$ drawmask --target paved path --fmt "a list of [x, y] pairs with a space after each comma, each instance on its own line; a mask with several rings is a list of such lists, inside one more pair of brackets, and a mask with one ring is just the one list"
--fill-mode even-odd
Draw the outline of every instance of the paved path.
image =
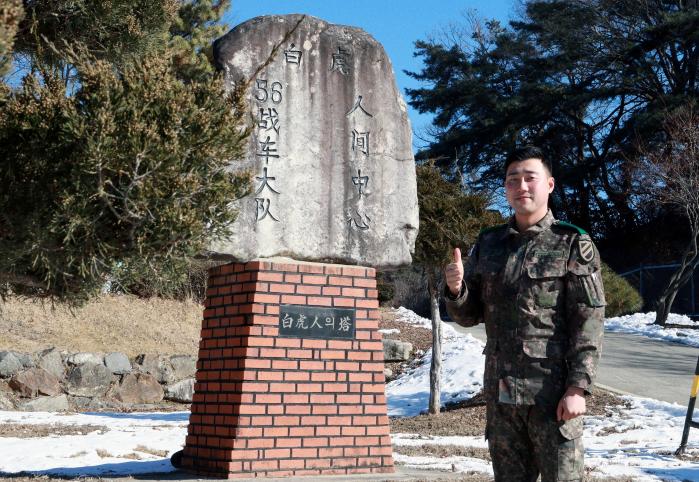
[[[699, 348], [679, 344], [665, 341], [655, 340], [636, 335], [606, 332], [597, 383], [615, 390], [683, 405], [687, 405], [699, 353]], [[459, 332], [468, 333], [485, 342], [485, 331], [483, 325], [467, 329], [450, 322]]]

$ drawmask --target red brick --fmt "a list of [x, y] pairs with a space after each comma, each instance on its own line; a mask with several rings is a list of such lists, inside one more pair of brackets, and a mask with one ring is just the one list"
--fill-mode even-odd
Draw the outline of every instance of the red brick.
[[357, 320], [356, 323], [356, 328], [359, 329], [366, 329], [375, 330], [379, 328], [379, 325], [378, 320]]
[[283, 395], [283, 404], [293, 404], [295, 403], [300, 404], [305, 404], [309, 403], [309, 395], [307, 394], [288, 393]]
[[311, 412], [311, 405], [286, 405], [284, 410], [286, 415], [309, 415]]
[[323, 285], [327, 284], [327, 278], [329, 277], [322, 275], [303, 275], [303, 284], [318, 285]]
[[323, 361], [315, 361], [303, 360], [305, 361], [300, 361], [300, 369], [303, 370], [323, 370], [325, 366]]
[[376, 299], [378, 298], [378, 291], [375, 289], [368, 289], [366, 293], [367, 298]]
[[264, 437], [287, 437], [289, 433], [289, 427], [264, 427]]
[[306, 467], [310, 469], [315, 468], [329, 468], [331, 465], [331, 460], [326, 458], [324, 459], [320, 459], [316, 458], [314, 459], [310, 459], [306, 461]]
[[311, 374], [311, 380], [317, 382], [325, 382], [329, 381], [334, 382], [337, 380], [337, 374], [333, 372], [315, 372]]
[[374, 446], [370, 447], [370, 455], [376, 456], [381, 455], [392, 455], [392, 447], [390, 446]]
[[358, 373], [350, 373], [349, 376], [349, 381], [352, 382], [371, 382], [373, 378], [371, 373], [368, 373], [360, 372]]
[[352, 342], [347, 340], [328, 340], [328, 348], [333, 349], [338, 349], [347, 350], [352, 348]]
[[346, 276], [361, 277], [365, 277], [366, 275], [366, 268], [360, 267], [343, 267], [343, 275]]
[[[333, 304], [334, 306], [343, 307], [354, 307], [355, 305], [355, 300], [351, 298], [333, 298]], [[358, 299], [357, 302], [359, 301]]]
[[323, 385], [319, 383], [298, 383], [297, 386], [297, 390], [299, 393], [322, 392], [323, 390]]
[[[290, 438], [286, 437], [284, 438], [278, 438], [276, 441], [277, 447], [282, 448], [282, 447], [297, 448], [301, 446], [302, 442], [302, 438]], [[299, 428], [295, 427], [291, 430], [296, 430]]]
[[348, 448], [344, 448], [344, 456], [350, 456], [348, 457], [355, 456], [368, 456], [369, 454], [369, 447], [346, 447]]
[[284, 304], [301, 305], [305, 305], [306, 303], [306, 297], [304, 296], [290, 295], [282, 295], [281, 298], [281, 303]]
[[369, 342], [370, 341], [365, 341], [360, 343], [360, 349], [362, 350], [373, 351], [381, 351], [383, 350], [383, 346], [382, 342], [373, 341]]
[[339, 407], [339, 414], [342, 415], [358, 415], [363, 413], [363, 410], [364, 406], [362, 405], [343, 405]]
[[278, 315], [279, 313], [279, 306], [277, 305], [267, 305], [265, 310], [266, 314], [273, 314]]
[[352, 417], [348, 416], [337, 416], [333, 417], [328, 417], [327, 423], [329, 426], [338, 425], [352, 425]]
[[299, 362], [294, 360], [272, 360], [272, 368], [274, 369], [293, 370], [297, 370]]
[[245, 381], [241, 383], [241, 390], [248, 392], [267, 392], [269, 388], [269, 384], [265, 383], [260, 383]]
[[330, 394], [324, 394], [321, 393], [317, 394], [310, 394], [310, 404], [334, 404], [336, 395]]
[[298, 271], [304, 273], [308, 273], [323, 274], [325, 265], [319, 264], [301, 264], [303, 265], [299, 265], [299, 267]]
[[320, 448], [318, 452], [318, 456], [322, 458], [323, 457], [341, 457], [343, 454], [343, 448], [339, 448], [335, 447], [331, 448], [329, 447], [325, 447], [327, 448]]
[[344, 351], [334, 350], [324, 350], [322, 351], [321, 352], [321, 359], [345, 359], [345, 353]]
[[356, 404], [360, 403], [360, 396], [358, 395], [353, 395], [343, 394], [341, 395], [337, 395], [337, 403], [340, 404]]
[[264, 405], [259, 405], [255, 404], [251, 405], [243, 404], [238, 407], [240, 414], [265, 414], [265, 410], [266, 406]]
[[293, 274], [285, 274], [284, 277], [284, 281], [288, 283], [299, 284], [301, 283], [301, 275]]
[[299, 265], [295, 264], [287, 263], [281, 263], [273, 262], [272, 265], [272, 269], [276, 271], [295, 272], [297, 272], [299, 268]]
[[[270, 449], [264, 450], [264, 457], [269, 459], [270, 458], [289, 458], [291, 455], [291, 450], [288, 448], [278, 448], [274, 449]], [[360, 455], [366, 455], [364, 454], [357, 454]]]
[[292, 383], [279, 382], [275, 383], [270, 383], [269, 391], [275, 393], [294, 393], [296, 390], [296, 384]]
[[308, 305], [321, 306], [332, 306], [333, 304], [333, 298], [327, 297], [313, 296], [309, 296], [307, 301]]
[[347, 391], [347, 384], [343, 383], [327, 383], [323, 384], [323, 392], [330, 393], [346, 393]]
[[332, 460], [333, 467], [355, 467], [357, 464], [357, 459], [355, 458], [337, 458]]
[[309, 437], [303, 439], [303, 447], [324, 447], [328, 445], [328, 437]]
[[354, 286], [368, 288], [375, 288], [377, 287], [377, 283], [376, 279], [360, 278], [355, 278], [354, 281]]
[[341, 293], [341, 289], [340, 287], [332, 286], [326, 286], [322, 288], [322, 294], [326, 296], [339, 296]]
[[337, 363], [336, 361], [336, 370], [347, 371], [355, 371], [359, 370], [359, 363], [355, 362], [342, 362], [338, 361]]
[[251, 462], [251, 470], [274, 470], [278, 468], [278, 460], [256, 460]]
[[365, 297], [365, 289], [361, 288], [351, 288], [347, 287], [349, 288], [342, 288], [342, 296], [348, 297], [363, 298]]
[[302, 343], [303, 348], [318, 348], [322, 349], [326, 348], [327, 344], [327, 340], [319, 339], [303, 339], [303, 345]]
[[334, 405], [312, 405], [312, 413], [319, 415], [338, 415], [338, 406], [333, 404]]
[[287, 357], [290, 358], [313, 358], [313, 351], [311, 350], [299, 349], [288, 349], [287, 352]]
[[[272, 438], [259, 438], [257, 439], [248, 439], [247, 441], [244, 439], [240, 441], [247, 442], [247, 447], [252, 448], [275, 448], [275, 440]], [[240, 440], [235, 441], [238, 442]]]
[[260, 371], [258, 374], [258, 380], [263, 381], [283, 381], [284, 377], [283, 372], [269, 371]]
[[265, 416], [252, 416], [250, 421], [250, 425], [255, 426], [269, 426], [273, 424], [273, 418], [270, 414]]
[[301, 346], [302, 340], [298, 338], [292, 338], [278, 337], [275, 341], [275, 347], [300, 348]]
[[258, 281], [278, 282], [282, 282], [285, 276], [281, 273], [265, 272], [259, 272], [256, 277]]
[[311, 295], [320, 295], [322, 291], [322, 290], [320, 286], [314, 286], [300, 285], [296, 287], [296, 289], [298, 294]]
[[298, 426], [300, 422], [300, 418], [297, 416], [275, 416], [274, 419], [274, 425], [281, 426]]
[[308, 372], [302, 371], [289, 371], [284, 373], [284, 381], [309, 381], [312, 375]]
[[363, 426], [357, 426], [359, 427], [351, 426], [346, 427], [341, 427], [341, 434], [344, 436], [363, 436], [367, 435], [367, 427]]
[[297, 428], [291, 435], [296, 436], [314, 436], [314, 426], [324, 426], [326, 423], [326, 416], [303, 416], [301, 419], [301, 425], [303, 426]]
[[248, 346], [267, 347], [272, 347], [274, 344], [274, 338], [260, 337], [249, 337], [247, 340]]
[[366, 427], [367, 431], [366, 435], [385, 435], [389, 433], [389, 427], [385, 426], [368, 426], [370, 427]]
[[305, 459], [288, 459], [286, 460], [279, 460], [279, 467], [282, 469], [301, 469], [305, 468]]
[[318, 456], [318, 449], [314, 448], [297, 448], [292, 450], [292, 457], [315, 458]]
[[282, 358], [286, 357], [286, 349], [282, 348], [261, 348], [260, 353], [260, 357], [267, 358]]
[[379, 301], [375, 299], [369, 300], [370, 299], [367, 299], [363, 300], [357, 300], [356, 304], [357, 308], [372, 308], [376, 309], [379, 307], [378, 302]]
[[282, 404], [282, 394], [255, 394], [255, 403], [266, 404]]
[[295, 286], [290, 284], [285, 284], [271, 283], [269, 286], [269, 291], [273, 293], [292, 293], [292, 295], [295, 291]]
[[255, 293], [253, 296], [252, 302], [259, 303], [279, 304], [280, 299], [278, 295], [267, 294], [261, 293]]
[[330, 276], [328, 280], [328, 285], [350, 286], [353, 286], [353, 279], [351, 278], [344, 277]]
[[327, 274], [331, 274], [340, 275], [342, 274], [342, 266], [332, 265], [325, 265], [325, 270], [323, 271]]

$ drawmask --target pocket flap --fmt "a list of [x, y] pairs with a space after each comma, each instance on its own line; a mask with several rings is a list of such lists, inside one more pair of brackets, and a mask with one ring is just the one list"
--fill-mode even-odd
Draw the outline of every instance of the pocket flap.
[[573, 440], [579, 438], [583, 435], [583, 421], [582, 417], [577, 417], [575, 418], [564, 422], [559, 426], [559, 430], [562, 436], [568, 440]]
[[563, 348], [560, 343], [546, 340], [523, 340], [523, 352], [528, 356], [532, 358], [545, 359], [559, 359], [563, 357]]

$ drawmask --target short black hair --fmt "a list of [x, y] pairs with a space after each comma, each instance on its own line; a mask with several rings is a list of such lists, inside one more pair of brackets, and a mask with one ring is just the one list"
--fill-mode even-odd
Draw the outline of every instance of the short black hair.
[[541, 148], [531, 145], [528, 145], [521, 147], [514, 150], [506, 157], [504, 165], [504, 172], [506, 175], [509, 165], [515, 162], [520, 162], [529, 159], [540, 159], [550, 175], [552, 175], [552, 168], [550, 163], [544, 154]]

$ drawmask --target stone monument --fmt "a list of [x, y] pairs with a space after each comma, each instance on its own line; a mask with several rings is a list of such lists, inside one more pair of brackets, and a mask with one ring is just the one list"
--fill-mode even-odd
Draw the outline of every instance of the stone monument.
[[393, 464], [386, 404], [375, 268], [410, 264], [418, 225], [416, 179], [406, 107], [396, 87], [391, 64], [380, 44], [360, 29], [335, 25], [304, 15], [258, 17], [238, 26], [214, 44], [215, 57], [230, 87], [245, 89], [249, 105], [250, 142], [246, 158], [232, 163], [232, 169], [246, 169], [253, 177], [253, 193], [236, 203], [239, 213], [232, 237], [210, 248], [216, 257], [230, 262], [210, 270], [190, 423], [184, 450], [172, 459], [174, 465], [201, 475], [230, 478], [393, 472]]

